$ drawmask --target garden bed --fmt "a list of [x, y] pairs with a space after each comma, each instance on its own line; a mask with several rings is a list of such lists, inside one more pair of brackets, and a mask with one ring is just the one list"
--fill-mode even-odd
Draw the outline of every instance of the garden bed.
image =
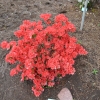
[[[0, 49], [0, 100], [46, 100], [49, 98], [57, 98], [57, 94], [59, 93], [61, 89], [65, 87], [69, 88], [73, 96], [74, 100], [100, 100], [100, 13], [100, 9], [98, 5], [93, 9], [87, 12], [86, 16], [85, 21], [84, 27], [82, 32], [79, 31], [82, 14], [80, 10], [77, 5], [77, 2], [73, 0], [73, 2], [69, 2], [65, 0], [36, 0], [12, 0], [2, 1], [4, 0], [0, 1], [0, 43], [4, 40], [8, 40], [8, 41], [16, 39], [13, 33], [19, 26], [22, 22], [23, 20], [28, 19], [32, 21], [34, 20], [38, 20], [41, 13], [50, 13], [54, 16], [60, 13], [62, 13], [66, 15], [72, 23], [76, 26], [77, 30], [75, 33], [70, 33], [70, 35], [77, 37], [81, 45], [83, 45], [88, 52], [88, 56], [80, 56], [76, 58], [75, 66], [76, 72], [73, 76], [67, 76], [63, 78], [59, 78], [54, 81], [56, 81], [56, 85], [54, 87], [50, 88], [45, 88], [45, 90], [40, 97], [36, 98], [33, 94], [31, 90], [32, 83], [30, 81], [20, 82], [20, 75], [19, 75], [12, 77], [9, 76], [10, 69], [14, 67], [14, 65], [11, 65], [4, 62], [5, 54], [6, 56], [7, 52]], [[98, 70], [97, 74], [93, 74], [93, 70]]]

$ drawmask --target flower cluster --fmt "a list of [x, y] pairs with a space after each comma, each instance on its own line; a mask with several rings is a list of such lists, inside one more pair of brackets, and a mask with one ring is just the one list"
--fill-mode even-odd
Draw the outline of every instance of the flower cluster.
[[77, 39], [74, 37], [69, 36], [68, 32], [75, 32], [75, 28], [73, 24], [72, 23], [68, 21], [68, 19], [65, 15], [61, 14], [55, 16], [54, 21], [52, 21], [50, 20], [51, 16], [51, 14], [41, 14], [40, 17], [43, 21], [44, 19], [45, 24], [42, 23], [42, 21], [32, 22], [28, 20], [24, 20], [22, 25], [20, 25], [19, 30], [17, 30], [14, 34], [18, 39], [18, 41], [12, 41], [10, 42], [4, 41], [0, 44], [3, 49], [6, 49], [11, 51], [6, 55], [5, 60], [11, 64], [13, 64], [17, 63], [17, 66], [10, 71], [10, 75], [13, 76], [19, 73], [20, 71], [21, 75], [21, 81], [27, 80], [31, 80], [33, 81], [33, 85], [32, 90], [34, 92], [35, 96], [39, 96], [44, 90], [44, 86], [50, 86], [50, 87], [54, 86], [55, 83], [54, 80], [58, 75], [61, 75], [63, 77], [68, 74], [74, 74], [75, 72], [75, 70], [73, 66], [74, 64], [74, 58], [76, 58], [78, 54], [79, 55], [85, 55], [88, 53], [87, 52], [81, 45], [77, 43]]

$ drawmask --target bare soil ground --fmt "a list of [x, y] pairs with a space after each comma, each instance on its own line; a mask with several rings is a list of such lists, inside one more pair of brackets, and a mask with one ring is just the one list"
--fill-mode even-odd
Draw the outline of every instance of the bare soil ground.
[[[57, 98], [57, 95], [63, 87], [68, 87], [72, 93], [74, 100], [100, 100], [100, 6], [98, 5], [93, 9], [92, 10], [87, 12], [85, 20], [84, 28], [82, 32], [79, 31], [82, 14], [82, 13], [78, 7], [77, 8], [77, 4], [76, 0], [73, 0], [73, 2], [69, 2], [66, 0], [0, 0], [0, 43], [4, 40], [8, 40], [8, 41], [16, 39], [13, 34], [13, 33], [19, 26], [21, 24], [23, 20], [28, 19], [32, 21], [34, 20], [38, 20], [41, 13], [50, 13], [54, 16], [60, 13], [64, 13], [69, 19], [72, 23], [74, 23], [77, 29], [78, 30], [74, 33], [70, 35], [72, 35], [78, 38], [78, 39], [88, 52], [88, 56], [81, 56], [77, 57], [75, 65], [76, 71], [76, 73], [72, 76], [67, 76], [64, 78], [60, 79], [56, 79], [56, 85], [52, 88], [46, 88], [45, 90], [39, 98], [36, 98], [33, 94], [31, 90], [31, 87], [32, 83], [30, 82], [23, 82], [25, 83], [20, 82], [20, 75], [18, 76], [10, 77], [9, 73], [10, 69], [14, 67], [14, 65], [11, 65], [4, 62], [4, 58], [8, 51], [4, 51], [0, 49], [0, 100], [46, 100], [49, 98]], [[99, 71], [98, 72], [96, 76], [91, 72], [95, 69]]]

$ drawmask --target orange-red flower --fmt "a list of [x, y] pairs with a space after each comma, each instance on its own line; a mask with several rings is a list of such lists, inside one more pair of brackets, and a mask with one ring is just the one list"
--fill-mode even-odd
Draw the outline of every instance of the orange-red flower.
[[71, 37], [68, 33], [71, 32], [75, 32], [76, 28], [75, 27], [72, 23], [68, 21], [68, 19], [65, 15], [61, 14], [57, 15], [54, 19], [54, 23], [51, 23], [50, 16], [51, 18], [51, 14], [47, 14], [41, 14], [40, 16], [46, 23], [46, 25], [42, 24], [42, 21], [35, 22], [32, 22], [28, 20], [23, 21], [22, 25], [20, 25], [20, 29], [13, 33], [15, 34], [15, 35], [18, 39], [18, 41], [12, 41], [8, 43], [7, 41], [3, 41], [0, 46], [4, 49], [10, 49], [10, 51], [6, 56], [5, 60], [10, 63], [12, 64], [17, 63], [18, 65], [10, 71], [10, 75], [13, 76], [19, 73], [18, 72], [22, 73], [21, 74], [21, 81], [28, 80], [32, 80], [34, 84], [32, 88], [32, 90], [34, 93], [34, 95], [38, 97], [44, 90], [44, 86], [54, 86], [55, 83], [54, 80], [58, 75], [61, 75], [63, 77], [68, 74], [73, 74], [75, 73], [75, 69], [73, 66], [75, 62], [75, 57], [76, 59], [77, 55], [86, 55], [87, 53], [87, 51], [79, 44], [77, 44], [77, 40], [75, 37]]

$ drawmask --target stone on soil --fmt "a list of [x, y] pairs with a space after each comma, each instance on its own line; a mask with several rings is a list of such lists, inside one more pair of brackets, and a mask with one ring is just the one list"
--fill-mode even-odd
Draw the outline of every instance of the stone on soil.
[[73, 100], [73, 98], [71, 94], [71, 93], [68, 88], [63, 88], [58, 95], [58, 98], [61, 100]]

